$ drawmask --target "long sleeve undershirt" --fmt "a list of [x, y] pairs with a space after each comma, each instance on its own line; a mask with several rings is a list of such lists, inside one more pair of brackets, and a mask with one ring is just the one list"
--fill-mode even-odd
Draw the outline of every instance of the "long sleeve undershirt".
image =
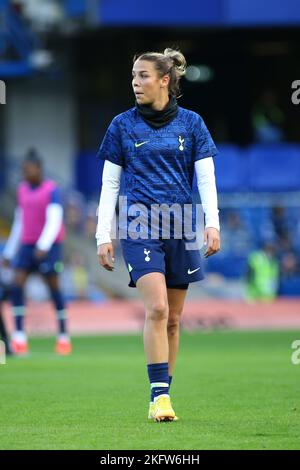
[[36, 244], [37, 248], [43, 251], [49, 251], [56, 239], [60, 231], [62, 225], [63, 219], [63, 208], [61, 204], [55, 203], [50, 203], [46, 209], [46, 221], [41, 234]]
[[14, 257], [18, 249], [20, 242], [21, 238], [22, 226], [22, 210], [19, 206], [15, 210], [13, 223], [9, 237], [5, 245], [3, 252], [3, 257], [8, 260], [12, 260]]
[[200, 195], [202, 205], [205, 216], [205, 228], [211, 227], [216, 229], [220, 232], [219, 216], [217, 194], [216, 183], [215, 178], [214, 163], [213, 158], [210, 157], [195, 161], [195, 170], [198, 190]]
[[104, 165], [102, 179], [102, 187], [99, 204], [98, 213], [98, 221], [96, 233], [97, 245], [111, 242], [111, 230], [120, 188], [120, 184], [122, 169], [122, 167], [106, 160]]

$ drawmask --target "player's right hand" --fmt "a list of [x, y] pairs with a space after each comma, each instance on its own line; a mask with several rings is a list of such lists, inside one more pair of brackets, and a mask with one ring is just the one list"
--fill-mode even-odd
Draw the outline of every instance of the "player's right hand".
[[112, 244], [113, 243], [105, 243], [98, 246], [97, 252], [99, 260], [99, 264], [107, 270], [109, 271], [113, 271], [114, 269], [113, 264], [115, 260], [114, 253], [114, 248]]

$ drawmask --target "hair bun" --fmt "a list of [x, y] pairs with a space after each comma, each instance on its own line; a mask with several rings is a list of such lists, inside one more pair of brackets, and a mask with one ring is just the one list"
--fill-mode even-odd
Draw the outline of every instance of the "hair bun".
[[186, 65], [187, 67], [186, 61], [184, 56], [180, 51], [169, 48], [165, 48], [163, 55], [167, 57], [173, 61], [175, 69], [179, 76], [183, 76], [185, 74], [186, 70]]

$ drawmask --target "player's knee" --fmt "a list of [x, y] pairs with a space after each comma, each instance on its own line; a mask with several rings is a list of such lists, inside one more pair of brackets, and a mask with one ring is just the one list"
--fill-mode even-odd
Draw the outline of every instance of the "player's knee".
[[158, 300], [154, 301], [148, 311], [148, 319], [152, 320], [153, 321], [160, 321], [167, 320], [168, 314], [168, 306], [166, 302]]
[[168, 321], [167, 327], [168, 331], [169, 334], [174, 335], [178, 332], [180, 324], [180, 316], [181, 312], [174, 312], [170, 311]]

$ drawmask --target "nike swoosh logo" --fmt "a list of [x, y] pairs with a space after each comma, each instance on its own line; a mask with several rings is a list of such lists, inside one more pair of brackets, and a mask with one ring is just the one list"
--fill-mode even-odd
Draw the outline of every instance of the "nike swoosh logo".
[[200, 267], [198, 267], [198, 268], [192, 271], [189, 270], [191, 269], [188, 269], [188, 273], [189, 275], [192, 274], [200, 269]]
[[149, 143], [149, 141], [144, 141], [146, 142], [137, 143], [136, 141], [135, 146], [137, 148], [147, 143]]

